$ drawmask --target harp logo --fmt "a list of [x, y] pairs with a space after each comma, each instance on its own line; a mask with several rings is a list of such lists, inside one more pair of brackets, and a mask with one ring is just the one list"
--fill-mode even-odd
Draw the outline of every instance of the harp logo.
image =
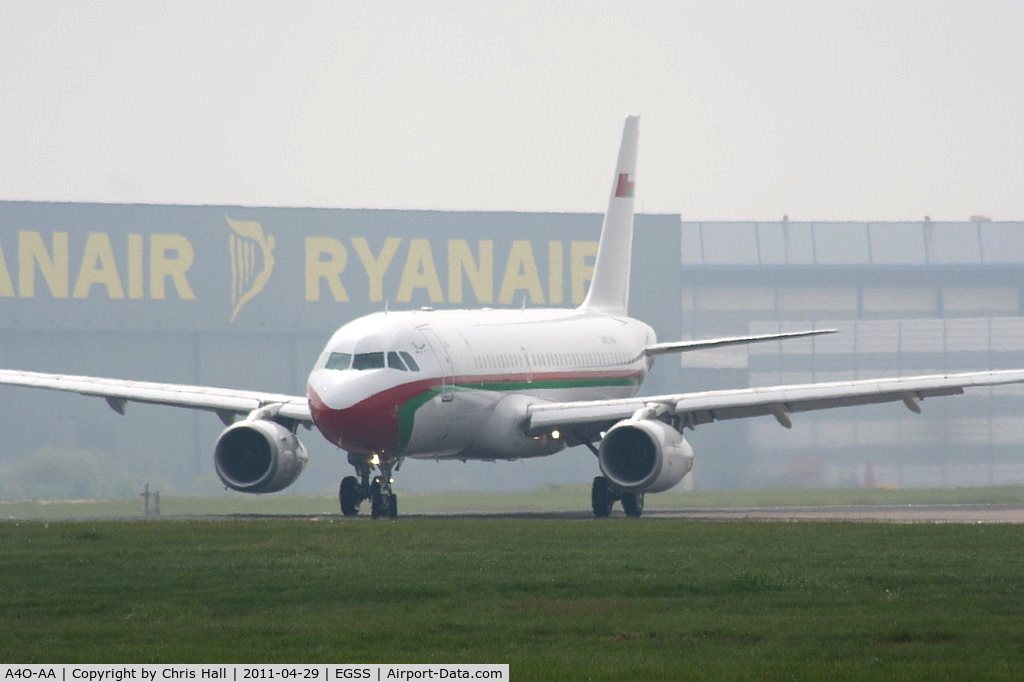
[[231, 290], [233, 310], [229, 322], [234, 322], [242, 308], [262, 291], [269, 280], [273, 271], [275, 260], [273, 253], [276, 243], [275, 236], [266, 236], [260, 223], [253, 221], [237, 221], [225, 216], [232, 231], [229, 238], [231, 269]]

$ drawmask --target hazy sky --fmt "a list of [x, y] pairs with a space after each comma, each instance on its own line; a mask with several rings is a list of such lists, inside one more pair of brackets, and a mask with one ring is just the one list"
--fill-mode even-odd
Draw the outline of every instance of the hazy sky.
[[1003, 220], [1024, 218], [1024, 3], [1019, 0], [748, 0], [592, 2], [323, 2], [281, 1], [71, 2], [0, 0], [0, 199], [544, 211], [602, 211], [624, 114], [642, 113], [638, 203], [642, 211], [680, 213], [687, 220], [760, 219], [916, 219], [960, 220], [978, 212]]

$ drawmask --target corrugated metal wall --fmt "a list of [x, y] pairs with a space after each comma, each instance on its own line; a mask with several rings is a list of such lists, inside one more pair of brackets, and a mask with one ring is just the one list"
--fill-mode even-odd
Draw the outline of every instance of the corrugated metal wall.
[[[683, 335], [701, 336], [818, 327], [839, 329], [837, 335], [683, 357], [684, 370], [722, 387], [732, 387], [1024, 367], [1024, 223], [682, 223]], [[697, 484], [716, 486], [787, 484], [848, 485], [862, 481], [869, 463], [878, 483], [905, 486], [961, 486], [1024, 482], [1024, 387], [971, 391], [965, 396], [925, 401], [922, 416], [891, 405], [801, 415], [789, 432], [770, 419], [750, 421], [740, 426], [741, 434], [723, 432], [735, 424], [719, 425], [692, 438], [703, 453]]]

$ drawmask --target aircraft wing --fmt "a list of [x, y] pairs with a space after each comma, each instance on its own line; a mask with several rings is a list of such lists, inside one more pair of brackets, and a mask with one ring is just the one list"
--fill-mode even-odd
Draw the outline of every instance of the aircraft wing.
[[236, 416], [245, 415], [259, 408], [273, 406], [278, 416], [312, 425], [312, 420], [306, 397], [232, 389], [59, 374], [52, 374], [13, 370], [0, 370], [0, 385], [13, 385], [49, 389], [105, 398], [110, 407], [120, 414], [124, 414], [127, 402], [138, 402], [214, 411], [225, 424], [230, 424]]
[[528, 431], [534, 434], [556, 429], [594, 434], [596, 429], [608, 428], [617, 421], [631, 417], [639, 410], [652, 407], [659, 413], [666, 413], [678, 417], [683, 425], [690, 427], [721, 420], [770, 415], [788, 429], [792, 426], [791, 417], [793, 413], [839, 407], [901, 401], [914, 412], [920, 413], [920, 401], [929, 397], [960, 394], [966, 388], [1018, 383], [1024, 383], [1024, 369], [983, 372], [849, 381], [722, 390], [655, 396], [639, 396], [630, 399], [533, 404], [528, 409]]

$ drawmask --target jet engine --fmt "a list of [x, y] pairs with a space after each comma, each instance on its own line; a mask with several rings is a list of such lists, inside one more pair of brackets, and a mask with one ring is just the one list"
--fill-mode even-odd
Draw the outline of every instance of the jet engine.
[[223, 431], [217, 440], [214, 452], [215, 469], [220, 479], [229, 488], [244, 493], [269, 493], [279, 491], [292, 484], [304, 470], [308, 459], [306, 450], [293, 431], [276, 422], [264, 419], [250, 419], [233, 424]]
[[599, 445], [599, 464], [604, 475], [614, 484], [626, 492], [662, 492], [676, 485], [692, 469], [693, 449], [680, 432], [664, 422], [652, 419], [627, 419], [618, 423], [607, 432]]

